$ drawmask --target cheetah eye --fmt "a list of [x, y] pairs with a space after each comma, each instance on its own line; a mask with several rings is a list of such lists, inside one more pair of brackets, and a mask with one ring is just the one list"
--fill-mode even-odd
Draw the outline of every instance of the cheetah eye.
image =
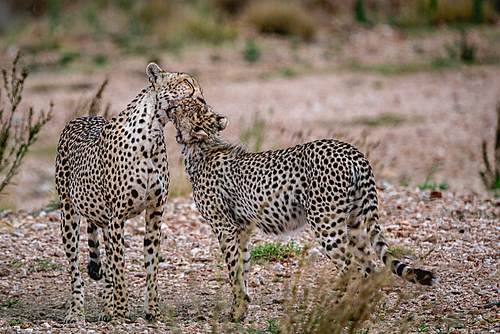
[[193, 129], [193, 132], [197, 133], [201, 131], [203, 131], [203, 129], [201, 127], [197, 126]]
[[199, 97], [197, 97], [198, 100], [203, 103], [206, 104], [205, 100], [203, 98]]

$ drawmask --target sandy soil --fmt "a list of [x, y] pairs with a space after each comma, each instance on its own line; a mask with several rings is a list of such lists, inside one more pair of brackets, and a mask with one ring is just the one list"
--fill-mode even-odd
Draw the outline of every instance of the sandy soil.
[[[481, 146], [483, 139], [489, 140], [492, 157], [494, 131], [496, 116], [495, 107], [500, 98], [500, 68], [493, 66], [478, 66], [394, 76], [333, 70], [304, 72], [292, 77], [284, 77], [263, 66], [256, 65], [252, 75], [246, 76], [247, 67], [225, 66], [226, 59], [231, 64], [233, 54], [221, 54], [216, 61], [212, 60], [210, 52], [198, 52], [185, 55], [180, 62], [167, 55], [158, 60], [163, 69], [192, 72], [202, 85], [206, 99], [217, 111], [227, 116], [231, 122], [224, 135], [237, 142], [242, 130], [249, 127], [257, 113], [265, 122], [263, 150], [283, 147], [319, 138], [333, 137], [359, 145], [366, 139], [365, 153], [369, 155], [377, 181], [386, 180], [393, 184], [408, 183], [414, 187], [423, 183], [429, 174], [435, 183], [447, 182], [452, 189], [484, 190], [478, 173], [483, 169]], [[148, 84], [144, 69], [148, 62], [146, 56], [121, 59], [111, 63], [105, 70], [87, 74], [67, 72], [36, 72], [28, 78], [25, 94], [25, 104], [48, 108], [49, 101], [55, 101], [54, 118], [42, 131], [40, 139], [27, 158], [16, 181], [17, 185], [7, 188], [8, 196], [2, 197], [2, 208], [39, 208], [54, 198], [53, 178], [56, 143], [63, 127], [74, 115], [75, 106], [96, 91], [105, 76], [109, 76], [109, 84], [104, 95], [104, 103], [111, 103], [111, 114], [117, 114]], [[167, 124], [165, 132], [173, 178], [183, 173], [180, 163], [180, 151], [175, 143], [173, 125]], [[384, 116], [389, 118], [389, 123], [382, 121]], [[258, 73], [270, 76], [259, 78]], [[377, 125], [366, 125], [380, 120]]]

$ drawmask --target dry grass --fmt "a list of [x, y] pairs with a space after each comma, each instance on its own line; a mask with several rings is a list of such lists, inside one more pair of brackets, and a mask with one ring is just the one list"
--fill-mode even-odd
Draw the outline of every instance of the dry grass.
[[280, 333], [341, 333], [345, 332], [354, 333], [363, 327], [363, 321], [370, 319], [383, 295], [382, 288], [391, 284], [392, 278], [386, 269], [376, 273], [365, 279], [353, 279], [358, 276], [353, 270], [339, 277], [326, 270], [315, 279], [308, 283], [302, 279], [309, 271], [306, 265], [302, 265], [287, 289], [288, 293], [284, 308], [284, 313], [279, 322]]
[[287, 2], [276, 0], [270, 1], [260, 1], [250, 4], [244, 15], [246, 21], [256, 28], [260, 33], [272, 33], [287, 36], [297, 36], [305, 40], [312, 40], [316, 34], [317, 28], [315, 18], [305, 8], [294, 2]]
[[[434, 12], [430, 13], [431, 23], [435, 24], [444, 23], [471, 22], [473, 19], [473, 1], [467, 0], [439, 0], [437, 7]], [[486, 22], [495, 22], [497, 15], [492, 7], [490, 3], [483, 2], [484, 20]]]

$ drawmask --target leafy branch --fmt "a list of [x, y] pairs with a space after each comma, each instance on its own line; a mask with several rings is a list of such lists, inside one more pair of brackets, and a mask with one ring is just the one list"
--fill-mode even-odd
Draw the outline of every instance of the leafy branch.
[[5, 92], [7, 101], [9, 106], [4, 109], [3, 96], [3, 92], [0, 88], [0, 173], [4, 174], [5, 176], [0, 185], [0, 195], [7, 185], [11, 183], [12, 179], [18, 172], [23, 159], [27, 153], [30, 146], [36, 142], [37, 136], [41, 129], [52, 117], [53, 104], [51, 101], [49, 110], [47, 114], [41, 109], [39, 117], [35, 117], [33, 107], [30, 107], [27, 117], [17, 117], [18, 107], [22, 99], [22, 95], [25, 81], [28, 76], [28, 68], [23, 68], [18, 74], [18, 62], [20, 58], [20, 53], [18, 53], [13, 61], [10, 73], [5, 69], [1, 69], [3, 80], [3, 85]]

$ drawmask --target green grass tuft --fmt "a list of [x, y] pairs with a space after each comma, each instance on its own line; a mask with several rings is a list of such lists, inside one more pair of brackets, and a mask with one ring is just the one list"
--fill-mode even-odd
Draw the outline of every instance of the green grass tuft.
[[449, 184], [446, 182], [442, 182], [438, 184], [436, 182], [432, 181], [430, 181], [430, 175], [427, 175], [425, 182], [421, 185], [417, 187], [421, 190], [425, 190], [429, 189], [434, 190], [438, 188], [438, 189], [443, 190], [448, 190], [449, 188]]
[[283, 244], [281, 242], [273, 243], [268, 243], [261, 245], [251, 246], [251, 256], [254, 261], [281, 261], [288, 258], [291, 258], [300, 254], [300, 247], [296, 246], [294, 241], [289, 242], [291, 243]]
[[405, 122], [406, 120], [404, 117], [396, 115], [390, 114], [382, 114], [374, 118], [360, 118], [354, 121], [354, 124], [359, 124], [369, 126], [397, 126]]
[[260, 57], [260, 51], [256, 43], [252, 40], [248, 40], [245, 45], [244, 54], [244, 59], [247, 61], [252, 63], [257, 61]]

